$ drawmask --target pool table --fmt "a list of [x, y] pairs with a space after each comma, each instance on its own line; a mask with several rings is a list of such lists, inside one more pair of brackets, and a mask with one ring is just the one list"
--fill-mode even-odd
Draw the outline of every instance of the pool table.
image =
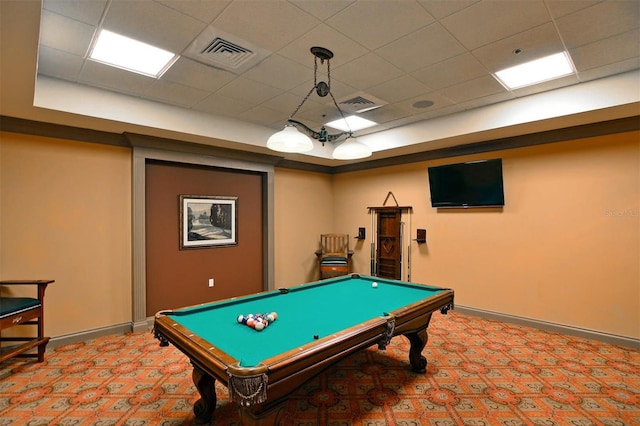
[[[444, 313], [453, 308], [454, 292], [450, 289], [353, 274], [291, 287], [177, 309], [157, 312], [154, 319], [154, 334], [163, 346], [171, 343], [188, 357], [194, 367], [192, 377], [201, 397], [194, 405], [196, 421], [205, 423], [211, 420], [216, 404], [215, 381], [219, 380], [228, 388], [230, 400], [238, 404], [244, 424], [275, 425], [281, 421], [286, 407], [286, 397], [304, 383], [334, 363], [356, 351], [375, 344], [383, 350], [394, 335], [404, 334], [410, 342], [409, 363], [414, 371], [426, 373], [427, 362], [421, 353], [427, 342], [427, 329], [433, 312], [439, 310]], [[243, 315], [276, 312], [278, 317], [260, 332], [238, 321], [239, 315]]]

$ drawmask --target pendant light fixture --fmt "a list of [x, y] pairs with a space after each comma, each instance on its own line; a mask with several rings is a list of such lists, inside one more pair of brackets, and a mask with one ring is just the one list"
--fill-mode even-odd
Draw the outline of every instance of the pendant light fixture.
[[[336, 108], [345, 122], [346, 120], [343, 112], [338, 105], [331, 91], [330, 60], [334, 55], [331, 51], [322, 47], [313, 47], [309, 50], [314, 56], [314, 85], [289, 117], [284, 129], [272, 135], [267, 142], [267, 147], [275, 151], [291, 153], [303, 153], [313, 150], [312, 138], [322, 143], [337, 141], [344, 136], [346, 140], [333, 151], [333, 159], [347, 160], [365, 158], [372, 155], [371, 148], [357, 141], [350, 130], [330, 135], [323, 124], [320, 131], [315, 131], [303, 123], [293, 119], [296, 114], [315, 90], [318, 96], [323, 97], [330, 95]], [[322, 81], [318, 82], [317, 77], [318, 59], [322, 64], [327, 63], [327, 82]]]

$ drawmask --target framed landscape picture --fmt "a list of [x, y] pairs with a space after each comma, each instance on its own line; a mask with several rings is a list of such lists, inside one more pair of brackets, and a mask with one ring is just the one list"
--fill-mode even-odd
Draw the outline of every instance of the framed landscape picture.
[[237, 197], [212, 196], [180, 195], [180, 249], [206, 248], [213, 247], [237, 245]]

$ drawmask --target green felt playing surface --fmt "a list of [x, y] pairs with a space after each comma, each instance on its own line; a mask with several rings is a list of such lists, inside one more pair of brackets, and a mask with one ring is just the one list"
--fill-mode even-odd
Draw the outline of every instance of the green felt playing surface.
[[[442, 289], [416, 284], [404, 283], [372, 277], [353, 278], [346, 277], [293, 287], [285, 294], [275, 291], [173, 311], [172, 318], [179, 324], [239, 361], [241, 367], [255, 366], [264, 360], [312, 342], [316, 334], [320, 339], [440, 293]], [[239, 315], [274, 312], [278, 313], [278, 319], [261, 332], [236, 322]], [[378, 283], [377, 289], [372, 287], [373, 281]]]

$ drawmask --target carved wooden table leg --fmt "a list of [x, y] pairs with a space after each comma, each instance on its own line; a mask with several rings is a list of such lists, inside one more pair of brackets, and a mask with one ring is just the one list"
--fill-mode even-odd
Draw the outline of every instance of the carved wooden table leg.
[[217, 398], [215, 390], [215, 379], [195, 366], [194, 367], [192, 377], [193, 381], [199, 392], [201, 397], [194, 405], [193, 411], [196, 418], [196, 423], [203, 424], [210, 422], [217, 403]]
[[416, 332], [404, 334], [409, 339], [410, 343], [409, 360], [413, 371], [420, 373], [426, 373], [427, 362], [426, 358], [422, 356], [422, 352], [428, 340], [426, 329]]

